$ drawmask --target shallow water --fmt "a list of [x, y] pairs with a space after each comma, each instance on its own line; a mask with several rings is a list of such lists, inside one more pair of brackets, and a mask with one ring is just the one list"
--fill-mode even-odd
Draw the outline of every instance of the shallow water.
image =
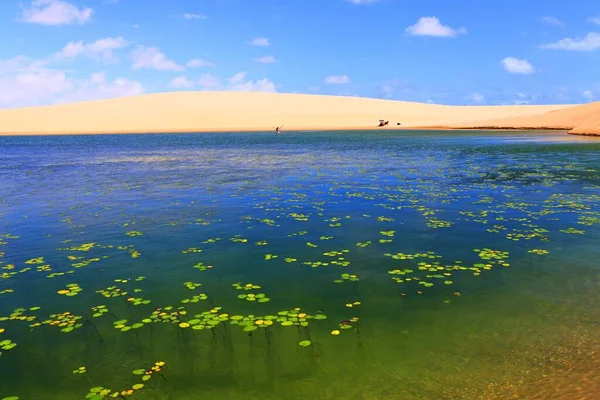
[[[0, 397], [17, 396], [21, 399], [82, 399], [96, 386], [119, 392], [144, 383], [131, 397], [147, 399], [383, 399], [598, 398], [598, 340], [600, 264], [600, 140], [540, 132], [383, 132], [256, 133], [31, 137], [0, 137], [0, 332], [0, 340], [18, 344], [0, 352]], [[131, 371], [150, 368], [158, 361], [166, 362], [161, 372], [145, 382]], [[79, 318], [74, 326], [54, 324], [52, 315], [67, 312]], [[165, 323], [150, 317], [161, 306], [164, 312], [184, 311]], [[263, 293], [268, 302], [248, 301], [237, 295]], [[127, 294], [106, 298], [100, 291], [110, 288]], [[260, 285], [260, 289], [236, 290], [235, 283]], [[238, 325], [236, 316], [245, 317], [254, 330]], [[341, 274], [356, 275], [358, 281], [341, 280]], [[90, 310], [104, 304], [107, 313]], [[77, 295], [67, 295], [71, 283]], [[72, 373], [84, 365], [86, 373]]]

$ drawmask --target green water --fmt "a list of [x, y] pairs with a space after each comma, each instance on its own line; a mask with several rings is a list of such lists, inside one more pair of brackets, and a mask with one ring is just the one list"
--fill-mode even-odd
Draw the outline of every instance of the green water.
[[[114, 394], [144, 383], [130, 397], [144, 399], [442, 399], [533, 398], [531, 384], [557, 371], [558, 366], [597, 350], [600, 291], [600, 141], [552, 133], [430, 132], [318, 132], [275, 135], [262, 133], [25, 137], [0, 137], [0, 344], [0, 398], [65, 400], [86, 398], [92, 388], [102, 387]], [[158, 361], [166, 364], [146, 382], [132, 371], [151, 368]], [[57, 325], [55, 315], [66, 312], [77, 319], [73, 325]], [[236, 289], [235, 284], [261, 286], [250, 290]], [[576, 376], [562, 385], [582, 386]], [[588, 359], [590, 372], [600, 365]], [[237, 296], [255, 294], [254, 302]]]

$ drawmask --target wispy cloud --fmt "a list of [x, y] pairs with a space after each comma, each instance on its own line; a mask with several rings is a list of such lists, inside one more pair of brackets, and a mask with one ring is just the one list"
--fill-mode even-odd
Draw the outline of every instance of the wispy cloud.
[[114, 54], [114, 50], [124, 48], [128, 46], [129, 42], [122, 37], [110, 37], [97, 40], [93, 42], [86, 43], [82, 41], [70, 42], [57, 53], [55, 55], [55, 59], [72, 59], [81, 55], [107, 62], [116, 61], [117, 59]]
[[377, 2], [381, 0], [346, 0], [353, 4], [358, 5], [363, 5], [372, 4]]
[[231, 91], [252, 92], [277, 92], [274, 82], [266, 78], [253, 81], [252, 80], [248, 81], [243, 80], [229, 86], [227, 90]]
[[466, 28], [461, 28], [455, 29], [449, 26], [443, 25], [437, 17], [434, 16], [430, 17], [421, 17], [416, 24], [408, 27], [405, 31], [408, 34], [412, 36], [422, 36], [445, 37], [454, 37], [460, 34], [466, 34], [467, 32]]
[[63, 0], [33, 0], [29, 6], [23, 8], [21, 15], [19, 20], [28, 23], [52, 26], [60, 25], [77, 24], [82, 25], [90, 21], [93, 13], [93, 9], [88, 7], [79, 7], [73, 4]]
[[396, 78], [390, 80], [383, 83], [381, 87], [381, 89], [387, 98], [391, 98], [398, 90], [399, 89], [405, 86], [406, 86], [407, 82], [403, 80]]
[[350, 78], [346, 75], [330, 75], [332, 76], [328, 76], [324, 79], [324, 83], [329, 84], [346, 84], [350, 83]]
[[271, 44], [268, 38], [264, 37], [259, 37], [261, 38], [254, 38], [250, 43], [251, 45], [256, 46], [270, 46]]
[[524, 59], [519, 59], [512, 57], [506, 57], [501, 62], [503, 66], [506, 71], [515, 74], [531, 74], [535, 72], [534, 68], [530, 62]]
[[545, 16], [541, 18], [541, 20], [543, 23], [557, 27], [565, 27], [566, 25], [564, 22], [557, 18], [552, 16]]
[[479, 93], [472, 93], [466, 97], [466, 101], [467, 100], [480, 104], [485, 102], [485, 96]]
[[203, 89], [208, 90], [215, 90], [220, 88], [221, 86], [221, 82], [219, 78], [214, 76], [210, 74], [204, 74], [199, 78], [198, 83]]
[[268, 55], [269, 56], [258, 57], [260, 58], [255, 58], [254, 61], [260, 63], [273, 63], [277, 61], [274, 56]]
[[214, 63], [210, 62], [200, 59], [192, 59], [187, 62], [186, 65], [189, 68], [209, 67], [214, 67], [215, 65]]
[[194, 86], [194, 82], [188, 80], [186, 76], [180, 76], [173, 78], [169, 84], [169, 87], [174, 88], [191, 88]]
[[[276, 92], [276, 86], [272, 81], [266, 78], [255, 80], [246, 80], [247, 72], [239, 72], [227, 79], [227, 84], [223, 85], [219, 78], [209, 74], [203, 75], [198, 81], [198, 85], [205, 90], [221, 90], [228, 91], [251, 92]], [[183, 80], [179, 83], [183, 84]]]
[[553, 43], [544, 44], [540, 46], [543, 49], [559, 50], [580, 51], [592, 51], [600, 49], [600, 33], [594, 32], [589, 32], [585, 37], [581, 38], [565, 38]]
[[104, 73], [93, 73], [86, 79], [74, 79], [69, 77], [65, 71], [40, 70], [19, 73], [8, 77], [0, 77], [0, 105], [11, 106], [27, 106], [52, 103], [60, 103], [137, 95], [144, 92], [144, 86], [139, 82], [123, 78], [118, 78], [112, 81], [107, 81]]
[[202, 19], [206, 19], [208, 18], [204, 15], [195, 13], [185, 13], [181, 14], [181, 17], [187, 20], [195, 20]]
[[104, 72], [91, 74], [87, 80], [74, 81], [74, 89], [63, 94], [58, 98], [57, 103], [61, 103], [113, 98], [138, 95], [144, 93], [145, 89], [142, 83], [124, 78], [117, 78], [112, 81], [107, 81]]
[[157, 47], [152, 47], [138, 46], [131, 54], [131, 58], [133, 62], [132, 68], [135, 70], [145, 68], [167, 71], [181, 71], [186, 69], [182, 66], [178, 65], [175, 61], [168, 59]]

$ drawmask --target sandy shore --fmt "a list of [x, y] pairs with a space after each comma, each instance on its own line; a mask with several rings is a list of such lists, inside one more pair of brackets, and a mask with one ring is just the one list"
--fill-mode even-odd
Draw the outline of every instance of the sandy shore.
[[600, 102], [583, 105], [497, 106], [452, 106], [350, 97], [269, 93], [227, 92], [172, 92], [113, 99], [47, 106], [0, 110], [0, 135], [134, 133], [181, 132], [273, 131], [276, 126], [283, 126], [283, 130], [375, 129], [380, 119], [390, 121], [386, 129], [428, 128], [433, 129], [560, 129], [582, 134], [600, 134]]

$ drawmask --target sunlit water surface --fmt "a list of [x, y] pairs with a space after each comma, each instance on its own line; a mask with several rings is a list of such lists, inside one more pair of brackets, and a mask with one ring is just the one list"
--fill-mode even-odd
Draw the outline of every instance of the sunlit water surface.
[[[377, 399], [598, 398], [600, 319], [600, 140], [539, 132], [315, 132], [274, 134], [259, 133], [27, 137], [0, 137], [0, 348], [0, 397], [17, 396], [21, 399], [84, 399], [93, 387], [121, 392], [141, 383], [131, 397], [145, 399]], [[150, 368], [160, 361], [166, 364], [146, 381], [132, 371]], [[236, 289], [235, 284], [261, 286], [250, 290]], [[88, 398], [102, 399], [98, 388]]]

